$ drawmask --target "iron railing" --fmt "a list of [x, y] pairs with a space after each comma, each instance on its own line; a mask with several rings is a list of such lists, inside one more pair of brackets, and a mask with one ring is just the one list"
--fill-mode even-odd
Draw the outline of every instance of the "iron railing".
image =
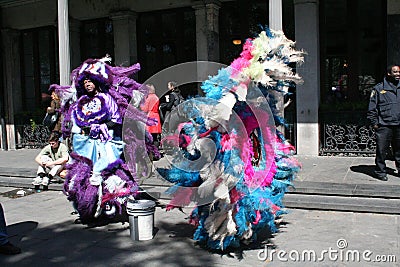
[[[375, 138], [375, 132], [371, 127], [357, 124], [343, 124], [321, 123], [320, 141], [320, 155], [325, 156], [372, 156], [375, 152], [376, 145]], [[50, 133], [48, 127], [41, 125], [16, 125], [17, 144], [17, 148], [42, 148], [47, 144]], [[286, 130], [286, 137], [292, 144], [296, 145], [294, 126], [294, 124], [289, 124]]]
[[375, 152], [376, 145], [375, 138], [375, 131], [369, 126], [354, 124], [329, 124], [327, 123], [322, 125], [320, 155], [327, 156], [372, 156]]
[[16, 133], [17, 139], [16, 144], [17, 148], [41, 148], [45, 146], [48, 142], [48, 139], [50, 135], [50, 131], [48, 127], [47, 126], [35, 124], [36, 125], [16, 125]]

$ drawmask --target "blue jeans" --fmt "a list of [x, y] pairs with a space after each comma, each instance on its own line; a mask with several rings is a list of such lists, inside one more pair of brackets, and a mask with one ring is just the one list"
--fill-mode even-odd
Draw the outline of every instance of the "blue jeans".
[[3, 245], [7, 243], [8, 241], [8, 237], [6, 225], [6, 221], [5, 220], [3, 208], [1, 204], [0, 205], [0, 245]]

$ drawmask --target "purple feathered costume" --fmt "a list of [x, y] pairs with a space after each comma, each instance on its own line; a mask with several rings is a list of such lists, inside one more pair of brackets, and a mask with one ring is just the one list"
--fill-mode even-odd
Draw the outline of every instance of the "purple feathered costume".
[[[54, 90], [61, 98], [61, 110], [64, 116], [62, 130], [64, 138], [72, 138], [73, 150], [70, 157], [64, 184], [64, 192], [73, 203], [80, 216], [82, 223], [86, 223], [103, 214], [111, 217], [122, 212], [122, 206], [126, 204], [127, 196], [135, 196], [138, 190], [136, 172], [134, 164], [134, 153], [128, 153], [131, 163], [129, 167], [120, 157], [123, 148], [132, 152], [135, 148], [135, 140], [144, 139], [133, 132], [129, 132], [129, 143], [125, 144], [121, 139], [121, 134], [117, 135], [115, 131], [108, 128], [108, 122], [112, 122], [113, 127], [122, 129], [122, 117], [151, 124], [146, 115], [137, 108], [129, 104], [132, 97], [143, 98], [148, 94], [148, 89], [132, 79], [133, 74], [140, 70], [140, 65], [136, 64], [128, 67], [112, 67], [104, 62], [110, 58], [103, 59], [88, 59], [79, 67], [72, 71], [71, 75], [72, 85], [68, 86], [51, 85], [49, 90]], [[90, 79], [97, 87], [98, 94], [91, 96], [87, 95], [83, 83], [85, 79]], [[151, 140], [145, 143], [149, 150], [155, 150], [151, 145]]]

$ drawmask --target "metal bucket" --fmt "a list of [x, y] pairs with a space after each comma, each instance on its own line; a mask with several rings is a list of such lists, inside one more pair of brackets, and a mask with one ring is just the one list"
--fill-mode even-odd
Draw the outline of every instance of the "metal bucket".
[[130, 236], [133, 241], [142, 240], [149, 240], [153, 238], [154, 220], [154, 214], [156, 205], [154, 201], [150, 200], [136, 200], [129, 197], [126, 208], [129, 218], [130, 232]]

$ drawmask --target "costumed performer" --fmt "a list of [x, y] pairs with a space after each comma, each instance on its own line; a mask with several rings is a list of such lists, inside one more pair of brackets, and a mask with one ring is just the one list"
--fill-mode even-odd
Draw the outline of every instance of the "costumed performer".
[[[78, 212], [82, 223], [88, 223], [103, 215], [111, 217], [121, 213], [128, 197], [136, 195], [138, 187], [134, 177], [121, 157], [125, 145], [122, 139], [122, 121], [127, 111], [131, 110], [130, 115], [146, 122], [146, 115], [140, 112], [134, 112], [143, 97], [148, 91], [130, 77], [140, 69], [140, 65], [136, 64], [129, 67], [113, 67], [107, 64], [111, 59], [107, 57], [102, 59], [88, 59], [71, 73], [72, 86], [65, 86], [51, 85], [61, 97], [61, 109], [64, 115], [62, 130], [65, 137], [72, 135], [72, 145], [71, 162], [67, 166], [67, 174], [65, 178], [64, 191]], [[137, 106], [131, 107], [128, 103], [136, 97]]]
[[[288, 40], [282, 32], [266, 29], [255, 38], [246, 40], [239, 58], [235, 59], [229, 67], [220, 69], [217, 74], [202, 83], [201, 88], [205, 94], [205, 98], [192, 99], [183, 103], [181, 110], [186, 110], [188, 120], [178, 125], [178, 131], [172, 131], [165, 139], [171, 141], [178, 140], [178, 146], [174, 148], [175, 154], [171, 154], [172, 162], [171, 167], [158, 169], [159, 174], [174, 185], [166, 191], [173, 196], [168, 208], [183, 206], [196, 205], [190, 216], [190, 223], [196, 226], [194, 239], [207, 248], [225, 250], [255, 241], [261, 230], [268, 229], [272, 232], [278, 231], [274, 220], [285, 211], [281, 201], [300, 166], [293, 156], [294, 148], [275, 127], [284, 124], [283, 118], [279, 117], [276, 105], [276, 94], [284, 94], [302, 78], [294, 74], [289, 64], [303, 61], [303, 51], [298, 51], [293, 48], [294, 42]], [[203, 169], [196, 163], [201, 159], [207, 158], [204, 154], [209, 154]], [[210, 140], [215, 144], [211, 150]], [[192, 167], [197, 164], [197, 169]]]

